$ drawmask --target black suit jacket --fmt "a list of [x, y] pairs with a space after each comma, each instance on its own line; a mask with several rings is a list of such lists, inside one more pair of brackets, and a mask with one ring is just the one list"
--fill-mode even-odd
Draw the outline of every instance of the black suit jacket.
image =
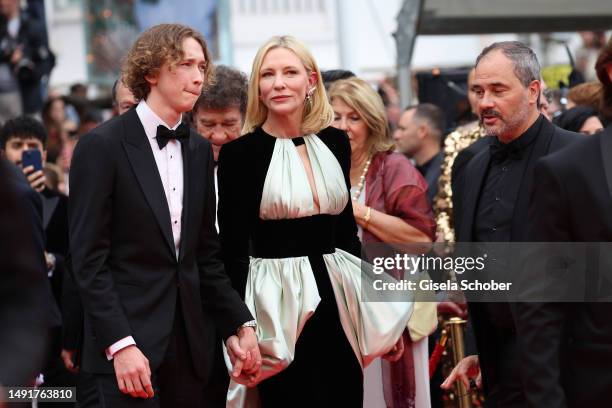
[[45, 247], [45, 251], [54, 255], [56, 259], [55, 268], [50, 278], [50, 282], [55, 300], [62, 310], [62, 317], [64, 316], [62, 292], [67, 273], [66, 268], [66, 258], [68, 251], [69, 232], [68, 231], [68, 197], [56, 191], [45, 188], [40, 195], [42, 199], [43, 226], [46, 240]]
[[[521, 406], [521, 388], [520, 375], [515, 370], [516, 347], [514, 336], [511, 332], [501, 334], [491, 321], [482, 303], [469, 303], [469, 310], [475, 336], [483, 378], [483, 385], [487, 398], [486, 407], [507, 406]], [[456, 208], [455, 221], [456, 241], [461, 242], [472, 242], [474, 238], [473, 232], [478, 201], [490, 161], [490, 152], [487, 146], [493, 136], [488, 136], [477, 141], [469, 151], [473, 155], [471, 159], [464, 161], [460, 176], [453, 179], [453, 194], [460, 198], [460, 204]], [[580, 135], [563, 130], [544, 120], [531, 152], [521, 180], [511, 224], [511, 242], [527, 241], [528, 227], [529, 194], [536, 180], [533, 173], [535, 164], [541, 157], [558, 150], [579, 139]], [[500, 387], [506, 391], [513, 390], [514, 395], [504, 395], [505, 392], [500, 392]], [[514, 316], [514, 305], [510, 305]]]
[[9, 173], [23, 177], [20, 170], [0, 159], [0, 227], [0, 235], [3, 239], [0, 249], [0, 328], [0, 384], [26, 386], [32, 383], [41, 366], [45, 340], [46, 324], [44, 312], [52, 309], [44, 302], [50, 298], [42, 255], [43, 245], [42, 223], [34, 205], [35, 201], [30, 199], [38, 196], [26, 182], [17, 181]]
[[44, 278], [42, 295], [45, 310], [47, 326], [52, 330], [61, 327], [62, 321], [60, 310], [54, 297], [52, 287], [50, 281], [46, 279], [47, 275], [46, 261], [44, 256], [45, 246], [45, 237], [42, 220], [43, 216], [43, 208], [40, 195], [34, 190], [30, 186], [21, 169], [9, 163], [5, 163], [4, 166], [7, 172], [9, 181], [17, 193], [21, 207], [26, 214], [28, 220], [27, 227], [30, 241], [34, 244], [35, 254], [35, 260], [39, 274]]
[[[522, 371], [531, 373], [524, 379], [527, 398], [531, 407], [600, 407], [609, 406], [609, 397], [612, 390], [612, 303], [585, 303], [527, 303], [517, 305], [517, 323], [520, 339]], [[533, 221], [530, 231], [530, 237], [533, 241], [556, 242], [612, 242], [612, 125], [603, 132], [586, 138], [568, 148], [541, 160], [536, 167], [535, 176], [538, 180], [538, 188], [534, 189], [530, 210]], [[609, 244], [604, 244], [604, 248], [609, 248]]]
[[216, 328], [224, 339], [233, 334], [242, 323], [253, 318], [231, 285], [219, 256], [219, 246], [215, 224], [215, 198], [212, 152], [209, 143], [192, 130], [188, 140], [182, 143], [184, 170], [184, 188], [180, 256], [176, 257], [167, 202], [151, 147], [134, 107], [125, 114], [112, 119], [83, 137], [76, 147], [71, 167], [70, 190], [70, 245], [74, 277], [86, 311], [82, 368], [89, 373], [113, 373], [113, 366], [106, 358], [104, 350], [117, 341], [131, 334], [139, 348], [148, 359], [152, 370], [157, 369], [163, 359], [173, 325], [178, 295], [181, 302], [190, 351], [197, 375], [205, 381], [211, 368]]

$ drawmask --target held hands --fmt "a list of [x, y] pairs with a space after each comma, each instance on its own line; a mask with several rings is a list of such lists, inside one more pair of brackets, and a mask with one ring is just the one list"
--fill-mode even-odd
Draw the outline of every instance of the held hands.
[[27, 179], [31, 187], [39, 193], [43, 191], [45, 187], [45, 178], [44, 174], [42, 170], [34, 171], [34, 166], [28, 166], [23, 169], [23, 172]]
[[443, 383], [441, 384], [441, 388], [448, 390], [451, 389], [454, 384], [458, 379], [462, 381], [468, 391], [470, 388], [470, 379], [476, 378], [475, 382], [478, 388], [482, 388], [482, 380], [478, 356], [476, 355], [472, 355], [466, 357], [460, 361]]
[[151, 383], [151, 373], [149, 361], [135, 345], [130, 345], [115, 353], [113, 357], [113, 362], [119, 389], [122, 393], [131, 395], [132, 397], [147, 398], [151, 398], [155, 395]]
[[395, 362], [399, 360], [403, 354], [404, 352], [404, 347], [403, 336], [402, 334], [397, 342], [393, 348], [386, 354], [381, 357], [386, 360], [391, 362]]
[[233, 380], [239, 383], [250, 387], [256, 385], [259, 377], [262, 362], [257, 340], [253, 327], [244, 327], [239, 330], [237, 337], [236, 335], [229, 337], [226, 343], [228, 355], [232, 364], [233, 368], [231, 376]]

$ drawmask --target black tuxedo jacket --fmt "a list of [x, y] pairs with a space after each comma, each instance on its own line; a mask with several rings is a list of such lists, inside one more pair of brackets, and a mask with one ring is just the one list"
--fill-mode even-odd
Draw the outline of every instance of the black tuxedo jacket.
[[36, 202], [38, 195], [25, 180], [19, 182], [18, 177], [24, 178], [21, 170], [0, 159], [0, 226], [0, 234], [2, 241], [0, 248], [0, 328], [0, 384], [25, 386], [31, 383], [40, 370], [45, 346], [46, 318], [45, 313], [54, 308], [46, 302], [51, 299], [42, 254], [44, 240], [41, 221]]
[[96, 373], [113, 373], [113, 364], [106, 359], [104, 349], [126, 336], [133, 336], [138, 347], [149, 360], [152, 371], [156, 370], [162, 361], [173, 325], [178, 295], [181, 303], [190, 350], [197, 375], [206, 382], [213, 358], [216, 328], [224, 339], [235, 333], [239, 326], [253, 317], [232, 287], [219, 257], [220, 250], [215, 225], [215, 194], [213, 178], [213, 158], [209, 143], [192, 130], [188, 141], [182, 142], [184, 185], [180, 255], [176, 257], [167, 201], [150, 144], [134, 107], [124, 114], [110, 120], [83, 137], [76, 147], [71, 167], [69, 212], [70, 216], [70, 246], [74, 278], [79, 289], [85, 311], [83, 359], [82, 366], [85, 371]]
[[[486, 407], [523, 406], [521, 375], [515, 368], [516, 348], [513, 331], [501, 333], [490, 319], [485, 307], [497, 308], [505, 306], [498, 304], [473, 303], [469, 304], [470, 318], [473, 326], [483, 377], [483, 385], [487, 398]], [[492, 136], [488, 136], [477, 141], [469, 152], [474, 156], [464, 163], [460, 176], [453, 179], [453, 194], [460, 198], [460, 204], [456, 208], [457, 212], [454, 217], [457, 242], [474, 242], [473, 233], [478, 202], [489, 164], [490, 158], [489, 144]], [[536, 139], [522, 176], [512, 219], [511, 232], [511, 241], [516, 242], [526, 241], [528, 232], [528, 217], [530, 192], [535, 185], [534, 168], [538, 159], [564, 147], [580, 138], [577, 134], [563, 130], [544, 120]], [[514, 318], [514, 305], [510, 306]]]
[[[522, 370], [531, 374], [524, 379], [526, 395], [531, 407], [599, 407], [608, 406], [612, 384], [612, 303], [586, 303], [528, 303], [517, 305], [517, 325], [520, 341]], [[606, 249], [612, 241], [612, 126], [608, 126], [604, 132], [587, 137], [569, 148], [541, 160], [536, 167], [535, 174], [538, 180], [538, 188], [534, 190], [530, 210], [533, 221], [530, 230], [530, 237], [532, 241], [561, 242], [605, 242]]]

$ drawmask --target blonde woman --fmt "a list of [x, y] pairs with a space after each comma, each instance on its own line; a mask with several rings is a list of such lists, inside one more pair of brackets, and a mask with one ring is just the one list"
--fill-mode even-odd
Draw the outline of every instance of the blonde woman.
[[[427, 183], [407, 158], [398, 153], [393, 153], [394, 146], [391, 140], [383, 103], [379, 95], [363, 80], [355, 77], [337, 81], [330, 87], [329, 96], [334, 112], [334, 126], [347, 132], [351, 147], [351, 163], [350, 176], [353, 211], [363, 244], [382, 242], [394, 244], [430, 243], [435, 237], [435, 223], [427, 197]], [[429, 388], [427, 364], [427, 336], [413, 343], [407, 330], [403, 335], [406, 351], [399, 361], [387, 364], [376, 361], [366, 372], [366, 400], [364, 406], [373, 407], [404, 407], [406, 401], [411, 401], [418, 408], [429, 407]]]
[[[310, 407], [329, 406], [362, 407], [362, 368], [378, 355], [397, 360], [403, 351], [401, 335], [411, 312], [412, 303], [360, 303], [360, 242], [349, 196], [350, 144], [345, 133], [332, 127], [333, 111], [328, 101], [319, 70], [312, 56], [301, 43], [291, 37], [273, 37], [259, 49], [253, 64], [249, 87], [247, 111], [242, 137], [223, 146], [219, 158], [219, 222], [223, 256], [233, 283], [257, 319], [257, 333], [263, 360], [262, 373], [258, 389], [263, 407], [298, 406]], [[244, 386], [231, 382], [228, 394], [228, 406], [242, 406], [252, 403], [253, 393], [247, 393]]]

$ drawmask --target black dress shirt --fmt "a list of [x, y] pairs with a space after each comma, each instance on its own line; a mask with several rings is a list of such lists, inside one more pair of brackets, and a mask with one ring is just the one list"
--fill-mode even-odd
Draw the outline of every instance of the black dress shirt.
[[489, 147], [491, 158], [486, 176], [479, 196], [474, 226], [474, 241], [479, 242], [509, 242], [511, 237], [511, 227], [514, 208], [524, 172], [536, 138], [539, 133], [544, 118], [540, 116], [529, 129], [518, 138], [507, 144], [502, 144], [497, 138], [493, 139]]
[[[489, 149], [490, 158], [487, 174], [483, 182], [478, 201], [474, 226], [474, 241], [479, 242], [509, 242], [511, 238], [511, 232], [512, 220], [520, 186], [536, 138], [539, 133], [543, 118], [541, 115], [528, 130], [518, 138], [507, 144], [502, 144], [497, 138], [493, 138]], [[514, 322], [508, 303], [492, 303], [485, 305], [485, 312], [503, 337], [507, 330], [514, 332]], [[496, 253], [496, 247], [488, 247], [487, 251], [489, 258], [487, 266], [490, 276], [503, 276], [507, 267], [505, 260], [506, 253]]]
[[444, 157], [443, 151], [440, 151], [435, 155], [428, 161], [420, 166], [419, 165], [415, 166], [425, 179], [428, 185], [428, 194], [427, 194], [430, 204], [432, 204], [438, 191], [438, 180], [441, 174], [441, 167]]

